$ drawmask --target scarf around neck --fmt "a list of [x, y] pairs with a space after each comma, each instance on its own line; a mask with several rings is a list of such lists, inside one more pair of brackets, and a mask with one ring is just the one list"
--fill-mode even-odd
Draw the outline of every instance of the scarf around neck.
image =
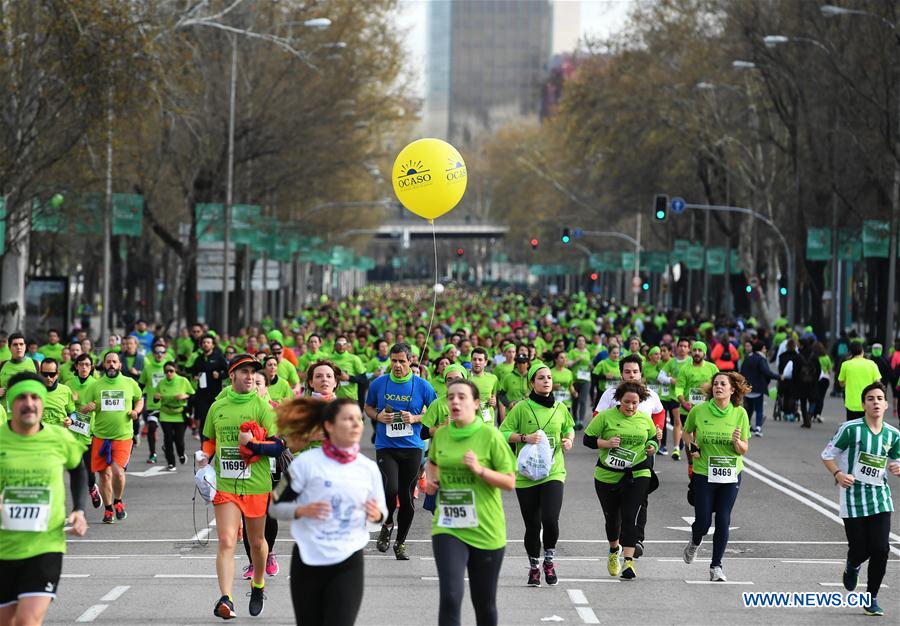
[[355, 444], [349, 448], [340, 448], [334, 445], [327, 436], [322, 441], [322, 449], [325, 456], [342, 464], [346, 464], [355, 461], [358, 455], [360, 448], [359, 443]]
[[529, 396], [529, 399], [541, 406], [547, 408], [553, 408], [555, 401], [554, 397], [552, 395], [546, 395], [546, 396], [538, 394], [533, 390]]

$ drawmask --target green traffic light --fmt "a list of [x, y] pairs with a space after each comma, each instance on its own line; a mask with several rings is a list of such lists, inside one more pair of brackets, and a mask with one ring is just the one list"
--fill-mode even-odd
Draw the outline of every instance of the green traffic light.
[[780, 293], [782, 296], [786, 296], [788, 292], [787, 293], [787, 288], [783, 287], [780, 288]]
[[661, 220], [665, 219], [665, 212], [661, 210], [657, 210], [656, 213], [656, 219]]
[[562, 242], [567, 245], [570, 241], [570, 237], [568, 235], [564, 235], [562, 238]]
[[748, 284], [745, 289], [748, 294], [751, 293], [752, 293], [752, 286]]
[[650, 287], [649, 283], [645, 282], [644, 282], [642, 286], [642, 288], [644, 291], [648, 291]]

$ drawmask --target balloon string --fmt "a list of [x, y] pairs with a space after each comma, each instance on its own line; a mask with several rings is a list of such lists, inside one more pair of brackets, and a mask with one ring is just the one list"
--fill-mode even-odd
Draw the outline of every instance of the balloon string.
[[432, 226], [434, 257], [434, 281], [432, 286], [432, 290], [434, 294], [433, 299], [432, 311], [425, 343], [426, 357], [427, 359], [427, 347], [430, 340], [431, 342], [431, 334], [435, 315], [437, 296], [438, 296], [436, 286], [438, 283], [438, 261], [436, 241], [436, 227], [432, 218], [430, 222]]

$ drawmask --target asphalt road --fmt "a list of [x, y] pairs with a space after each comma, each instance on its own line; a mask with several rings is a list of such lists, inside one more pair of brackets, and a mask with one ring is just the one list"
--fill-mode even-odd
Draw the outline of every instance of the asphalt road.
[[[708, 583], [709, 542], [705, 542], [696, 562], [689, 567], [680, 560], [693, 510], [686, 502], [686, 464], [658, 456], [657, 469], [662, 486], [651, 497], [645, 556], [637, 562], [638, 580], [626, 582], [607, 576], [602, 514], [593, 489], [592, 474], [596, 453], [577, 444], [567, 458], [568, 474], [557, 557], [558, 587], [527, 588], [527, 562], [522, 544], [523, 526], [514, 494], [504, 495], [509, 541], [502, 571], [498, 601], [501, 624], [796, 624], [852, 624], [865, 618], [859, 608], [743, 608], [742, 592], [839, 592], [845, 549], [844, 529], [837, 515], [837, 493], [818, 456], [844, 413], [839, 401], [828, 398], [824, 424], [816, 424], [811, 431], [801, 430], [796, 423], [766, 423], [765, 437], [752, 439], [740, 495], [733, 513], [731, 539], [724, 564], [729, 583]], [[87, 537], [70, 541], [59, 594], [48, 615], [49, 624], [198, 624], [219, 622], [210, 612], [219, 595], [214, 571], [216, 529], [206, 523], [214, 517], [202, 500], [192, 501], [194, 489], [189, 465], [170, 475], [144, 463], [148, 453], [144, 442], [134, 454], [125, 495], [129, 519], [111, 526], [100, 524], [100, 512], [90, 511]], [[358, 625], [423, 625], [437, 622], [438, 583], [430, 546], [430, 514], [418, 510], [408, 543], [411, 561], [401, 563], [374, 550], [374, 539], [366, 550], [366, 588]], [[293, 624], [288, 583], [291, 537], [283, 525], [277, 545], [282, 573], [267, 581], [267, 602], [260, 623]], [[894, 623], [900, 610], [900, 520], [894, 515], [891, 559], [879, 601]], [[250, 621], [247, 611], [249, 584], [241, 580], [234, 585], [238, 621]], [[468, 596], [464, 604], [463, 623], [475, 623]], [[240, 550], [235, 571], [239, 573], [247, 559]], [[199, 444], [190, 440], [191, 453]]]

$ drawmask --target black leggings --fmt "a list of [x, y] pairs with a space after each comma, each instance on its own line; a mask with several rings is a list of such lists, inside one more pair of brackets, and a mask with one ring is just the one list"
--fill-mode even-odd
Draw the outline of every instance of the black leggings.
[[620, 541], [623, 547], [633, 548], [638, 538], [638, 516], [645, 498], [650, 479], [645, 477], [635, 478], [631, 481], [627, 476], [623, 476], [619, 483], [611, 484], [594, 480], [595, 490], [604, 514], [606, 535], [608, 542]]
[[89, 491], [94, 487], [96, 483], [95, 474], [91, 469], [91, 447], [89, 444], [87, 449], [84, 453], [82, 457], [82, 462], [85, 467], [87, 472], [88, 486]]
[[413, 520], [414, 514], [413, 493], [419, 474], [422, 458], [422, 450], [418, 448], [383, 448], [376, 451], [377, 463], [382, 475], [388, 514], [384, 524], [389, 526], [393, 524], [393, 517], [398, 496], [400, 504], [398, 516], [398, 531], [395, 543], [404, 543]]
[[844, 518], [845, 533], [849, 544], [847, 558], [851, 566], [856, 567], [868, 560], [867, 591], [874, 599], [877, 595], [885, 574], [889, 553], [889, 538], [891, 518], [890, 512], [885, 512], [863, 517], [851, 518]]
[[185, 456], [184, 436], [186, 425], [184, 422], [164, 422], [160, 422], [164, 434], [163, 448], [168, 465], [175, 465], [175, 449], [179, 457]]
[[498, 619], [496, 600], [499, 575], [504, 555], [505, 549], [487, 550], [472, 547], [452, 535], [440, 534], [432, 536], [432, 546], [439, 578], [440, 592], [439, 613], [438, 622], [439, 626], [459, 626], [461, 622], [461, 606], [464, 595], [464, 575], [468, 571], [470, 592], [478, 626], [496, 626]]
[[541, 549], [541, 531], [543, 531], [543, 549], [555, 549], [559, 536], [559, 516], [563, 500], [564, 482], [556, 480], [552, 480], [535, 486], [515, 489], [524, 523], [526, 528], [524, 540], [525, 549], [530, 558], [535, 559], [540, 557]]
[[362, 601], [364, 586], [364, 567], [363, 550], [359, 550], [342, 562], [333, 565], [321, 566], [306, 565], [301, 560], [298, 549], [295, 543], [292, 555], [290, 577], [291, 596], [297, 626], [352, 626], [356, 619]]

